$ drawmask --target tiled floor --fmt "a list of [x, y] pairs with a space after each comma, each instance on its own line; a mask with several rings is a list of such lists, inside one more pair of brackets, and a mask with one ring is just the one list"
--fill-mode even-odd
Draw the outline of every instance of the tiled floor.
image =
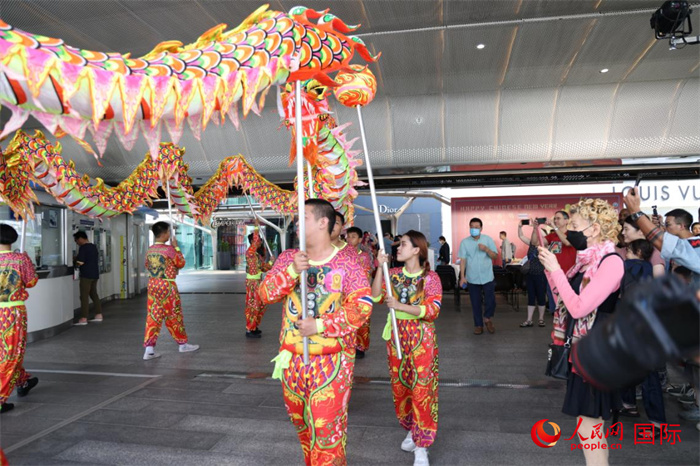
[[[182, 354], [164, 329], [158, 346], [164, 357], [150, 361], [141, 360], [146, 297], [106, 304], [104, 323], [74, 328], [51, 339], [28, 345], [26, 365], [41, 381], [27, 398], [9, 400], [16, 403], [16, 409], [0, 418], [1, 443], [12, 465], [94, 464], [183, 465], [229, 465], [303, 464], [301, 450], [283, 405], [280, 384], [268, 378], [276, 352], [281, 306], [271, 306], [262, 324], [263, 339], [247, 340], [244, 336], [242, 274], [230, 272], [215, 274], [198, 272], [177, 279], [183, 293], [186, 326], [192, 342], [203, 346], [197, 353]], [[583, 453], [570, 451], [575, 420], [560, 413], [564, 392], [563, 384], [542, 376], [550, 328], [518, 328], [524, 317], [499, 297], [495, 335], [473, 336], [469, 301], [463, 297], [460, 307], [448, 293], [437, 325], [440, 350], [440, 416], [438, 437], [429, 454], [433, 465], [483, 464], [583, 464]], [[412, 455], [398, 449], [405, 434], [394, 419], [384, 345], [379, 340], [387, 309], [376, 306], [372, 330], [372, 345], [365, 359], [356, 362], [356, 382], [350, 403], [347, 453], [350, 464], [412, 464]], [[667, 422], [681, 426], [681, 444], [634, 445], [634, 423], [625, 419], [622, 449], [611, 451], [611, 464], [698, 465], [700, 436], [693, 424], [679, 419], [679, 403], [667, 397]], [[554, 448], [542, 449], [534, 444], [529, 433], [535, 421], [546, 418], [561, 425], [563, 437]]]

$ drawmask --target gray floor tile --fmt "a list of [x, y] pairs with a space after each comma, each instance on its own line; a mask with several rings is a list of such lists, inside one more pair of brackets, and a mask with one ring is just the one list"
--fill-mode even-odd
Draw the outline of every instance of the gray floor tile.
[[112, 424], [125, 426], [160, 427], [169, 427], [180, 421], [186, 415], [177, 413], [120, 411], [101, 409], [90, 414], [82, 418], [80, 422], [88, 422], [104, 424]]
[[[17, 409], [0, 418], [0, 444], [6, 447], [72, 416], [85, 415], [64, 427], [9, 454], [10, 464], [126, 464], [145, 465], [174, 464], [279, 465], [302, 464], [302, 454], [293, 428], [287, 417], [279, 381], [229, 378], [227, 374], [270, 374], [273, 365], [269, 362], [279, 351], [280, 305], [270, 306], [261, 325], [263, 339], [251, 341], [244, 336], [244, 295], [183, 295], [183, 310], [190, 341], [203, 345], [197, 353], [181, 354], [164, 328], [157, 346], [163, 357], [153, 361], [141, 360], [146, 296], [127, 301], [114, 301], [104, 305], [105, 323], [72, 329], [53, 338], [28, 345], [24, 366], [33, 369], [76, 371], [80, 374], [36, 373], [41, 383], [30, 396], [17, 402]], [[583, 464], [583, 453], [570, 451], [571, 442], [562, 440], [552, 449], [541, 449], [531, 441], [530, 430], [536, 421], [546, 418], [561, 425], [563, 437], [572, 435], [576, 420], [561, 413], [565, 385], [542, 376], [550, 328], [519, 329], [524, 312], [515, 312], [498, 297], [495, 335], [473, 336], [469, 299], [462, 299], [459, 313], [451, 295], [444, 296], [442, 313], [436, 323], [440, 349], [440, 377], [443, 382], [461, 382], [466, 386], [440, 386], [438, 437], [429, 454], [434, 465]], [[350, 401], [347, 454], [350, 465], [412, 465], [413, 456], [398, 449], [405, 433], [396, 420], [389, 384], [368, 383], [368, 379], [387, 380], [386, 347], [380, 336], [387, 309], [377, 306], [372, 327], [372, 345], [365, 359], [356, 362], [356, 381]], [[700, 464], [700, 436], [693, 423], [678, 421], [679, 403], [667, 397], [667, 418], [682, 427], [682, 444], [647, 448], [632, 443], [633, 423], [626, 422], [623, 450], [611, 453], [611, 464]], [[177, 279], [183, 290], [242, 290], [244, 274], [217, 275], [197, 274], [194, 280], [186, 274]], [[108, 373], [161, 376], [146, 387], [123, 397], [124, 392], [150, 379], [109, 375]], [[528, 388], [495, 388], [494, 383], [522, 385]], [[113, 401], [95, 412], [88, 411], [109, 399]], [[673, 380], [679, 380], [675, 367], [670, 367]]]
[[211, 452], [201, 452], [178, 448], [162, 448], [154, 446], [127, 444], [111, 442], [83, 441], [56, 456], [58, 460], [79, 461], [99, 464], [122, 465], [142, 465], [147, 464], [152, 465], [195, 464], [205, 466], [231, 465], [235, 466], [257, 464], [266, 464], [266, 457], [256, 457], [239, 454], [235, 456]]

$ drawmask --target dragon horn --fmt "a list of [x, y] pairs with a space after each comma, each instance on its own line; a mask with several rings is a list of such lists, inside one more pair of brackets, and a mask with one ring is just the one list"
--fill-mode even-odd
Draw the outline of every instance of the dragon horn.
[[348, 37], [355, 43], [355, 47], [362, 58], [363, 58], [367, 61], [374, 62], [378, 60], [381, 55], [381, 51], [376, 55], [372, 55], [369, 51], [365, 43], [359, 37], [353, 36]]
[[332, 28], [342, 33], [346, 34], [354, 31], [360, 27], [360, 24], [356, 25], [348, 25], [338, 17], [332, 14], [324, 14], [318, 22], [319, 25], [330, 24]]
[[327, 75], [323, 73], [319, 73], [315, 75], [311, 78], [328, 87], [338, 87], [340, 84], [336, 82], [331, 78]]
[[326, 10], [318, 11], [302, 6], [296, 6], [289, 10], [289, 16], [301, 16], [308, 20], [315, 19], [319, 18], [326, 14], [329, 10], [327, 8]]

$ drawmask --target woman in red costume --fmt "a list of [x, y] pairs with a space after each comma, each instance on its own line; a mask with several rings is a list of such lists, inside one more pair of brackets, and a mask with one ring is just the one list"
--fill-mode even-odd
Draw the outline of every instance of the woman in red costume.
[[396, 311], [397, 322], [403, 358], [398, 360], [390, 323], [389, 319], [382, 335], [387, 342], [389, 366], [395, 409], [400, 425], [409, 431], [401, 446], [402, 451], [414, 452], [414, 466], [429, 466], [427, 448], [434, 442], [437, 432], [438, 410], [438, 348], [434, 322], [440, 313], [442, 294], [441, 282], [438, 275], [429, 269], [427, 240], [422, 233], [412, 230], [402, 235], [396, 258], [405, 266], [389, 269], [392, 295], [386, 296], [382, 265], [390, 260], [386, 254], [380, 255], [379, 264], [372, 288], [373, 299], [376, 303], [382, 300]]

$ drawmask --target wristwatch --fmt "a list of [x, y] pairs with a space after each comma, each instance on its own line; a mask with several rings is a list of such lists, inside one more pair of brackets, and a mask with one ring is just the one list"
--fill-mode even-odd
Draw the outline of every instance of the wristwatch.
[[647, 216], [644, 212], [640, 211], [630, 215], [630, 219], [635, 222], [641, 217], [643, 216]]

